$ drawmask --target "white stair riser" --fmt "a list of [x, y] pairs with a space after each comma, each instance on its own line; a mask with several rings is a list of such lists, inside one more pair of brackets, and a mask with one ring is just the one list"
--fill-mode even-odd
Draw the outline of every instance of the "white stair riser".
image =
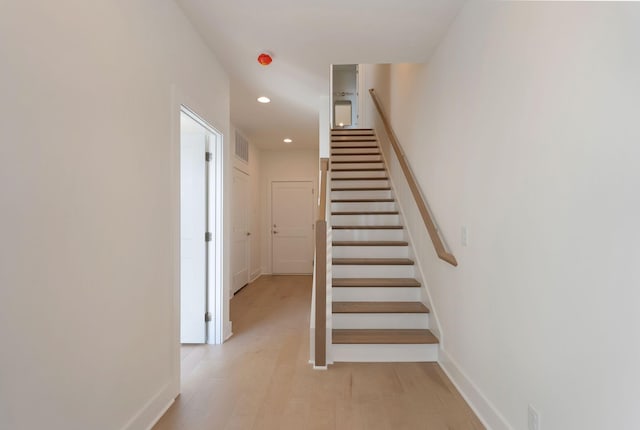
[[389, 187], [390, 185], [388, 180], [384, 179], [374, 180], [368, 179], [366, 180], [332, 180], [332, 187], [349, 188], [362, 188], [385, 187]]
[[375, 135], [371, 134], [349, 133], [345, 133], [338, 135], [332, 135], [331, 140], [332, 146], [338, 143], [343, 142], [349, 142], [353, 143], [362, 141], [366, 141], [370, 143], [376, 143]]
[[385, 313], [368, 314], [360, 313], [333, 313], [332, 318], [332, 327], [336, 329], [429, 329], [429, 314]]
[[368, 154], [373, 153], [379, 153], [379, 149], [376, 147], [370, 147], [366, 146], [361, 148], [353, 148], [349, 147], [343, 148], [339, 148], [333, 147], [331, 151], [332, 156], [339, 155], [361, 154], [366, 153]]
[[338, 164], [332, 163], [331, 165], [331, 169], [338, 169], [338, 171], [342, 171], [351, 169], [355, 169], [359, 170], [364, 169], [371, 169], [386, 168], [382, 162], [372, 162], [370, 163], [336, 163]]
[[343, 178], [364, 177], [387, 177], [387, 171], [335, 171], [331, 173], [332, 179], [339, 178]]
[[414, 265], [333, 265], [332, 267], [332, 275], [337, 278], [362, 278], [366, 277], [383, 278], [414, 278]]
[[332, 236], [333, 240], [339, 241], [382, 240], [395, 240], [397, 241], [406, 239], [404, 230], [400, 229], [388, 230], [375, 229], [351, 230], [332, 229]]
[[335, 258], [409, 258], [409, 253], [408, 246], [333, 246], [332, 251], [332, 256]]
[[438, 344], [384, 344], [380, 345], [360, 344], [334, 344], [332, 347], [332, 358], [334, 362], [437, 362], [438, 356]]
[[395, 202], [355, 202], [351, 203], [331, 203], [331, 211], [358, 211], [362, 212], [373, 211], [393, 211], [397, 210]]
[[398, 215], [331, 215], [331, 222], [333, 226], [346, 226], [351, 225], [358, 226], [362, 225], [371, 226], [378, 226], [385, 225], [383, 226], [400, 225], [400, 220]]
[[371, 161], [369, 162], [378, 161], [382, 161], [381, 155], [336, 155], [331, 157], [331, 162], [340, 161], [356, 162], [361, 161]]
[[[332, 142], [331, 146], [331, 150], [333, 151], [341, 149], [356, 149], [360, 148], [365, 149], [379, 150], [379, 148], [376, 141], [342, 141], [338, 142]], [[376, 148], [372, 148], [373, 145]]]
[[[391, 198], [391, 191], [387, 190], [375, 190], [353, 191], [331, 191], [331, 199], [355, 199], [359, 198], [366, 199], [382, 199]], [[331, 185], [335, 188], [335, 182]]]
[[334, 287], [332, 290], [332, 300], [335, 301], [420, 301], [420, 288], [410, 287]]

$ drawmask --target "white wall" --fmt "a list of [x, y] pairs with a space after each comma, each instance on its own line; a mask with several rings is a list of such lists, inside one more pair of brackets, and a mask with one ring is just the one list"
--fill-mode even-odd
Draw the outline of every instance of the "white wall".
[[[541, 415], [541, 430], [638, 428], [640, 389], [640, 344], [638, 340], [640, 289], [640, 233], [636, 225], [640, 215], [640, 121], [640, 6], [634, 3], [468, 2], [428, 65], [394, 65], [391, 70], [390, 108], [393, 125], [460, 267], [454, 268], [438, 260], [427, 239], [418, 248], [441, 323], [443, 339], [441, 361], [492, 428], [527, 429], [527, 405], [531, 402]], [[468, 227], [469, 245], [460, 246], [460, 227]], [[417, 232], [420, 220], [414, 219], [409, 228]]]
[[364, 83], [364, 91], [360, 91], [360, 101], [362, 105], [361, 113], [361, 118], [362, 128], [375, 128], [378, 117], [370, 95], [369, 90], [373, 88], [387, 110], [387, 115], [390, 107], [390, 97], [389, 93], [390, 87], [390, 64], [373, 65], [369, 64], [359, 65], [360, 78]]
[[297, 150], [265, 150], [261, 151], [260, 178], [261, 186], [260, 190], [263, 225], [261, 242], [263, 246], [263, 273], [271, 273], [272, 269], [271, 234], [271, 182], [276, 181], [314, 181], [314, 191], [317, 192], [317, 187], [319, 166], [318, 149], [299, 149]]
[[178, 268], [178, 104], [184, 101], [228, 138], [229, 96], [227, 76], [171, 0], [32, 1], [4, 1], [0, 18], [0, 55], [3, 59], [0, 77], [0, 214], [0, 345], [0, 429], [145, 429], [177, 393], [179, 382], [179, 356], [176, 320]]

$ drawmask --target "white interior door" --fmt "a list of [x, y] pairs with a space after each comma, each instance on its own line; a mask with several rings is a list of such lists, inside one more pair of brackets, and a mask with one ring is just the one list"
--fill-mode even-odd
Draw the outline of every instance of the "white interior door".
[[299, 181], [301, 182], [272, 182], [272, 253], [273, 273], [280, 274], [305, 274], [312, 273], [313, 259], [313, 182]]
[[206, 343], [206, 330], [205, 315], [207, 303], [206, 284], [206, 244], [205, 240], [206, 222], [206, 164], [205, 160], [206, 138], [204, 133], [181, 133], [181, 168], [180, 172], [181, 204], [181, 244], [180, 248], [181, 258], [180, 281], [181, 303], [181, 343]]
[[233, 292], [237, 291], [248, 283], [249, 279], [249, 224], [248, 209], [249, 177], [246, 173], [234, 168], [233, 177], [233, 195], [232, 230], [233, 234], [232, 251], [232, 286]]

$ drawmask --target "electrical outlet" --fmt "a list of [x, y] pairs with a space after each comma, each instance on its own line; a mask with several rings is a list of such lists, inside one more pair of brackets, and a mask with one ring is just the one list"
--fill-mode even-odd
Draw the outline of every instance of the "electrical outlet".
[[540, 430], [540, 418], [538, 412], [534, 409], [532, 405], [528, 405], [528, 430]]

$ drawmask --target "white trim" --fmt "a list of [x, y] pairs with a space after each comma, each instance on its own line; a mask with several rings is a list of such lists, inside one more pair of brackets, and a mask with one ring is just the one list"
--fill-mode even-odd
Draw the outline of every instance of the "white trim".
[[224, 193], [223, 184], [223, 172], [224, 168], [222, 148], [223, 144], [223, 135], [186, 103], [180, 103], [180, 113], [187, 115], [207, 131], [214, 141], [212, 143], [207, 137], [207, 150], [214, 154], [213, 161], [214, 166], [207, 166], [208, 172], [207, 200], [209, 207], [208, 211], [207, 228], [214, 233], [213, 237], [215, 238], [207, 255], [207, 264], [208, 282], [206, 287], [207, 295], [207, 308], [213, 315], [212, 321], [205, 323], [207, 327], [207, 335], [206, 344], [219, 344], [223, 343], [222, 333], [224, 305], [223, 307], [224, 296], [223, 291], [224, 280], [222, 275], [223, 271], [223, 248], [222, 244], [223, 232], [223, 197]]
[[364, 106], [365, 105], [364, 101], [367, 97], [369, 92], [366, 87], [365, 72], [366, 67], [361, 64], [357, 64], [357, 88], [358, 94], [357, 98], [358, 108], [358, 119], [357, 126], [362, 129], [366, 127], [366, 116]]
[[313, 370], [328, 370], [328, 366], [327, 365], [323, 366], [316, 366], [314, 363], [313, 368]]
[[450, 356], [446, 350], [440, 348], [439, 358], [438, 362], [440, 366], [462, 396], [481, 421], [487, 430], [513, 430], [513, 429], [499, 411], [486, 397], [460, 367], [454, 359]]
[[232, 321], [229, 321], [228, 325], [225, 327], [224, 336], [224, 341], [228, 340], [229, 338], [233, 336], [232, 327]]
[[143, 428], [147, 430], [151, 430], [154, 426], [162, 417], [171, 406], [175, 400], [171, 393], [171, 382], [168, 382], [148, 401], [145, 404], [122, 428], [122, 430], [134, 430]]
[[260, 277], [263, 275], [262, 269], [260, 267], [259, 269], [252, 274], [251, 274], [250, 278], [249, 283], [253, 283], [254, 282]]

